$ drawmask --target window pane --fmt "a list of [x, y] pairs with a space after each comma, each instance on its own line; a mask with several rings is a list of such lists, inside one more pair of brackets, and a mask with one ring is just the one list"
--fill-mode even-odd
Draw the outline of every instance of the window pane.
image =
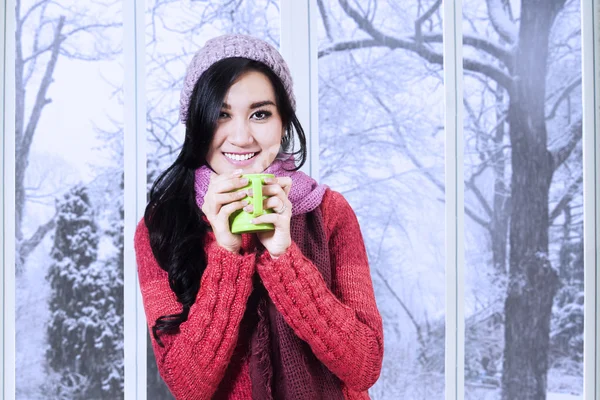
[[[185, 131], [184, 126], [179, 123], [179, 97], [186, 68], [196, 51], [210, 38], [227, 33], [242, 33], [249, 34], [265, 39], [277, 47], [279, 46], [280, 17], [278, 0], [270, 0], [226, 2], [200, 2], [149, 0], [146, 4], [146, 37], [147, 51], [146, 66], [147, 134], [148, 184], [149, 188], [160, 173], [172, 163], [179, 152]], [[149, 400], [162, 400], [172, 398], [171, 394], [158, 373], [149, 336], [148, 345], [147, 395]]]
[[123, 224], [122, 83], [121, 48], [122, 42], [121, 3], [101, 0], [93, 2], [60, 1], [17, 1], [16, 70], [16, 294], [16, 399], [117, 399], [123, 397]]
[[[533, 398], [566, 399], [583, 398], [583, 235], [581, 121], [581, 34], [579, 1], [505, 3], [513, 6], [486, 7], [484, 2], [467, 0], [464, 4], [464, 66], [465, 141], [466, 311], [465, 381], [467, 399]], [[557, 3], [566, 4], [553, 10]]]
[[[366, 2], [361, 9], [356, 1], [344, 9], [337, 0], [319, 1], [319, 103], [320, 179], [345, 196], [357, 214], [367, 247], [377, 300], [384, 322], [385, 351], [382, 375], [370, 392], [372, 399], [444, 399], [445, 284], [444, 203], [444, 96], [441, 57], [431, 62], [411, 50], [419, 47], [412, 39], [415, 20], [425, 11], [415, 2], [384, 1]], [[426, 45], [427, 51], [442, 54], [442, 11], [437, 5], [422, 25], [429, 35], [440, 36]], [[369, 32], [369, 28], [389, 36], [386, 41]]]

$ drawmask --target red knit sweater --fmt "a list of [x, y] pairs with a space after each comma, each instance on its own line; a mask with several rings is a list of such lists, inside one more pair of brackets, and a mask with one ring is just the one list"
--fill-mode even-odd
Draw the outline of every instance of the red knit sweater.
[[[258, 273], [273, 302], [298, 337], [307, 342], [318, 359], [342, 381], [345, 399], [369, 399], [367, 391], [379, 377], [383, 355], [382, 321], [376, 305], [365, 247], [355, 214], [341, 194], [327, 189], [321, 207], [326, 227], [332, 265], [332, 290], [328, 289], [318, 270], [301, 252], [294, 243], [284, 255], [273, 261], [267, 251], [259, 255], [253, 252], [257, 241], [253, 235], [243, 235], [242, 255], [234, 254], [218, 246], [212, 233], [208, 233], [205, 245], [208, 261], [197, 297], [186, 322], [182, 323], [178, 334], [160, 336], [165, 346], [160, 348], [152, 337], [159, 372], [177, 400], [218, 398], [246, 400], [252, 398], [248, 354], [249, 337], [240, 335], [239, 328], [252, 287], [252, 275]], [[160, 316], [181, 312], [181, 306], [169, 286], [167, 275], [157, 264], [150, 247], [148, 231], [142, 219], [136, 230], [135, 245], [140, 286], [147, 319], [150, 329]]]

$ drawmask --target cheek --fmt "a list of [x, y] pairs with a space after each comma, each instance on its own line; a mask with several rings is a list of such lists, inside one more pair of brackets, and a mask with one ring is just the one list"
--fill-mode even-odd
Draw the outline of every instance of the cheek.
[[215, 132], [209, 145], [209, 151], [213, 151], [219, 148], [223, 143], [226, 137], [224, 130], [218, 128]]
[[264, 145], [269, 147], [280, 146], [283, 135], [283, 128], [280, 120], [275, 120], [275, 119], [269, 123], [265, 128], [261, 136]]

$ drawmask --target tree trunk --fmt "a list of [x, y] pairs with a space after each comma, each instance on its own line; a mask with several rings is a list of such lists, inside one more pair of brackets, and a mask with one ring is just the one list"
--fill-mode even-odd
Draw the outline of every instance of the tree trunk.
[[491, 158], [494, 175], [493, 214], [490, 229], [494, 270], [497, 275], [504, 277], [507, 272], [506, 266], [507, 260], [508, 227], [510, 208], [510, 194], [506, 184], [506, 156], [504, 152], [505, 124], [500, 122], [505, 118], [504, 111], [505, 104], [504, 97], [504, 89], [499, 85], [497, 85], [496, 92], [496, 116], [497, 126], [493, 140], [493, 151]]
[[50, 101], [46, 95], [53, 80], [53, 76], [60, 53], [61, 45], [63, 41], [62, 32], [65, 22], [65, 17], [61, 16], [57, 19], [49, 60], [46, 66], [31, 112], [29, 120], [25, 124], [25, 98], [26, 94], [25, 71], [26, 66], [23, 57], [23, 35], [19, 9], [17, 6], [16, 53], [15, 70], [16, 105], [15, 126], [16, 151], [15, 168], [15, 233], [17, 253], [15, 270], [18, 277], [22, 272], [27, 258], [43, 239], [46, 233], [53, 229], [54, 225], [53, 219], [39, 227], [34, 235], [28, 239], [23, 238], [23, 224], [25, 212], [26, 200], [25, 182], [31, 147], [36, 130], [44, 108]]
[[549, 34], [557, 12], [564, 4], [564, 0], [522, 0], [518, 48], [516, 49], [515, 72], [515, 83], [509, 106], [509, 118], [512, 159], [509, 282], [505, 304], [505, 342], [502, 384], [502, 400], [541, 400], [546, 399], [550, 320], [553, 301], [558, 285], [558, 277], [548, 258], [548, 241], [549, 213], [548, 208], [549, 190], [554, 168], [551, 154], [547, 148], [547, 135], [544, 114], [545, 88]]

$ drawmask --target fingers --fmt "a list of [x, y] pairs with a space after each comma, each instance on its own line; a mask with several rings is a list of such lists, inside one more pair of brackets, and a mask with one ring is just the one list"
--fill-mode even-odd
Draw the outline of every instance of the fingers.
[[218, 217], [219, 218], [225, 221], [228, 221], [230, 216], [236, 211], [241, 209], [248, 205], [248, 203], [245, 199], [240, 201], [232, 202], [221, 207]]
[[287, 209], [283, 214], [273, 213], [268, 214], [264, 214], [260, 216], [253, 219], [251, 223], [255, 224], [270, 223], [274, 225], [276, 229], [285, 227], [289, 226], [289, 222], [290, 218], [288, 214], [289, 212]]
[[242, 170], [237, 170], [231, 173], [219, 175], [212, 172], [209, 186], [204, 198], [204, 203], [201, 210], [210, 218], [220, 213], [221, 207], [229, 203], [239, 201], [248, 195], [246, 190], [238, 190], [247, 185], [248, 180], [241, 177]]
[[288, 196], [291, 189], [292, 183], [292, 178], [290, 177], [278, 177], [274, 178], [269, 178], [265, 179], [265, 182], [266, 186], [280, 186], [283, 190], [287, 197]]
[[224, 205], [244, 199], [247, 195], [247, 191], [241, 189], [241, 191], [225, 193], [212, 193], [208, 192], [205, 196], [204, 203], [202, 207], [202, 211], [208, 216], [215, 215], [219, 213], [221, 209]]
[[244, 199], [248, 194], [246, 190], [242, 190], [238, 191], [225, 193], [219, 193], [212, 195], [214, 196], [215, 204], [219, 207], [226, 204]]
[[291, 202], [283, 200], [279, 197], [273, 197], [266, 199], [263, 203], [263, 209], [267, 210], [268, 209], [272, 209], [274, 212], [279, 213], [285, 212], [288, 208], [291, 210]]
[[239, 177], [228, 177], [230, 178], [211, 181], [209, 188], [209, 191], [212, 191], [214, 193], [226, 193], [242, 188], [248, 184], [248, 179]]

